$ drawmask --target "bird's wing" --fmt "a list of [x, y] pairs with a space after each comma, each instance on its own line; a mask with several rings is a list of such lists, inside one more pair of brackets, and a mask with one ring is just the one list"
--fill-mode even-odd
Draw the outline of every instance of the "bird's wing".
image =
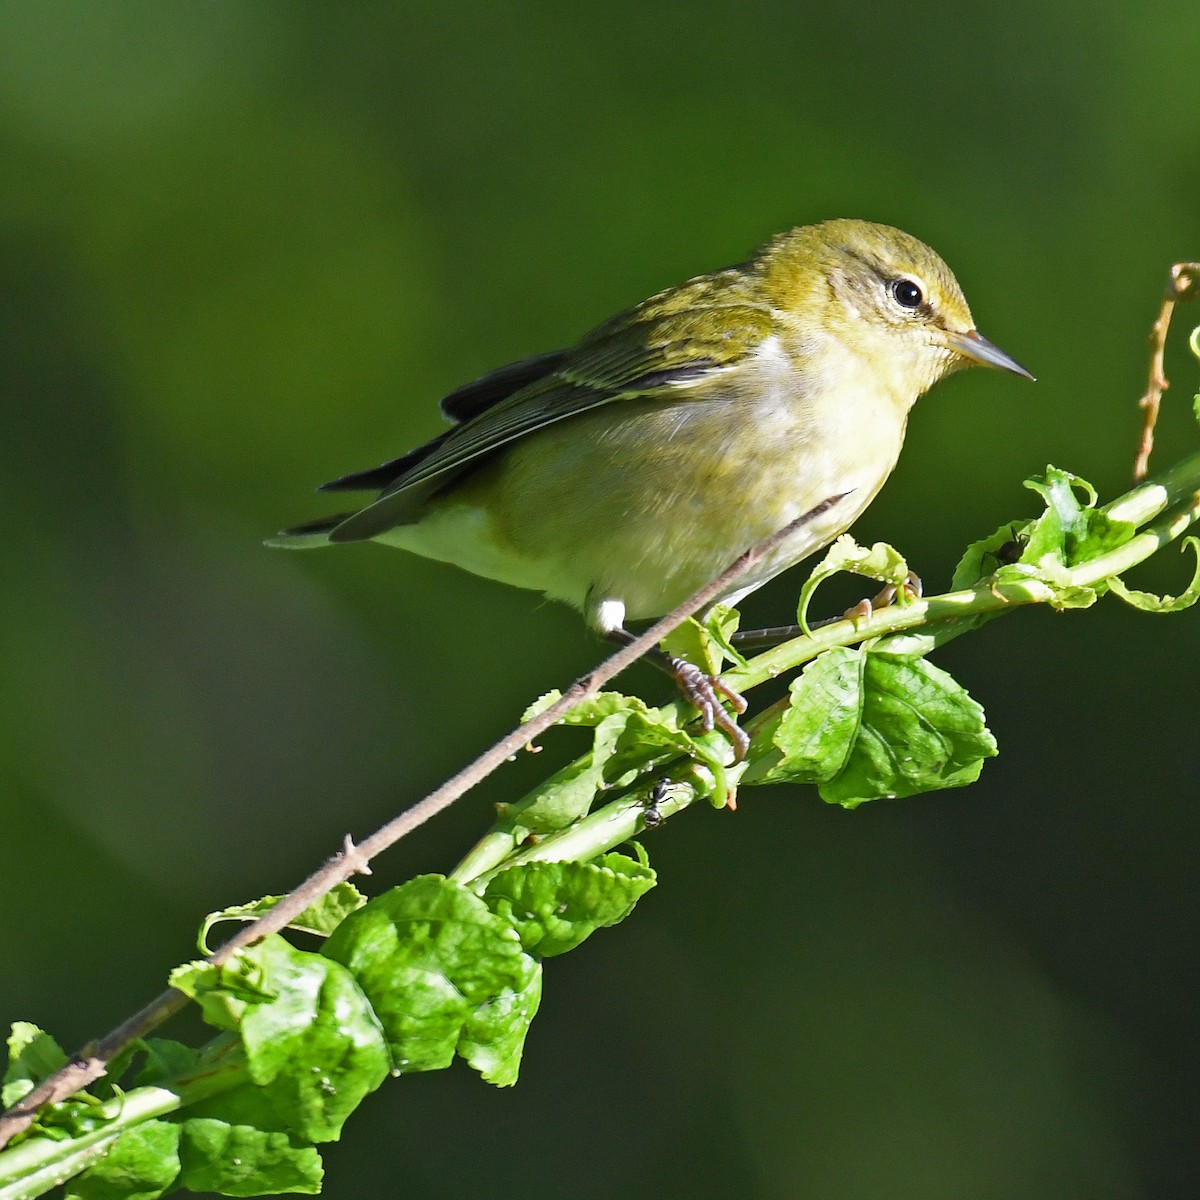
[[554, 351], [500, 367], [471, 382], [456, 389], [442, 399], [440, 406], [443, 415], [455, 423], [463, 423], [476, 417], [526, 387], [540, 381], [562, 366], [568, 355], [568, 351]]
[[[457, 425], [475, 418], [519, 391], [545, 378], [565, 361], [568, 351], [554, 351], [500, 367], [456, 389], [443, 398], [440, 405], [443, 414]], [[320, 485], [319, 492], [380, 491], [394, 484], [437, 450], [455, 430], [449, 429], [436, 438], [398, 457], [371, 468], [350, 473]]]
[[448, 415], [465, 415], [469, 418], [392, 466], [402, 468], [391, 476], [379, 498], [338, 525], [329, 536], [335, 542], [363, 540], [420, 518], [425, 502], [454, 479], [503, 446], [558, 421], [621, 399], [679, 396], [678, 389], [739, 364], [773, 331], [771, 310], [747, 297], [737, 270], [701, 277], [662, 294], [596, 328], [569, 351], [528, 361], [533, 380], [502, 398], [493, 399], [510, 379], [519, 378], [526, 364], [514, 364], [451, 394]]

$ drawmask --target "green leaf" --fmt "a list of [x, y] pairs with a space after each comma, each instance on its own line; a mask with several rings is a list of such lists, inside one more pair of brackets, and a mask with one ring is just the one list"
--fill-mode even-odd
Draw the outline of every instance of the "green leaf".
[[926, 661], [881, 653], [867, 653], [860, 729], [842, 772], [819, 788], [823, 799], [849, 807], [878, 797], [896, 798], [975, 782], [985, 759], [998, 753], [994, 739], [985, 726], [982, 709], [949, 674]]
[[919, 658], [839, 647], [820, 656], [793, 686], [790, 707], [768, 731], [775, 754], [765, 753], [747, 772], [743, 782], [763, 783], [789, 781], [817, 784], [823, 799], [849, 808], [871, 799], [900, 797], [974, 782], [985, 758], [996, 754], [995, 742], [983, 721], [982, 709], [947, 673]]
[[267, 1089], [248, 1081], [195, 1102], [187, 1108], [189, 1118], [215, 1119], [227, 1125], [252, 1127], [267, 1132], [291, 1134], [303, 1141], [278, 1112], [274, 1105]]
[[732, 639], [740, 627], [740, 611], [722, 604], [716, 604], [709, 610], [705, 619], [704, 627], [709, 636], [721, 650], [725, 659], [739, 666], [747, 666], [747, 660], [733, 644]]
[[1043, 513], [1032, 521], [1007, 523], [988, 538], [972, 544], [959, 562], [952, 579], [952, 589], [967, 588], [992, 574], [998, 583], [1036, 579], [1053, 590], [1052, 607], [1059, 609], [1088, 607], [1096, 601], [1100, 590], [1070, 583], [1069, 568], [1124, 544], [1136, 531], [1131, 523], [1113, 519], [1095, 507], [1097, 493], [1090, 483], [1068, 472], [1049, 466], [1044, 474], [1027, 479], [1024, 485], [1040, 494], [1046, 506]]
[[[618, 692], [602, 691], [587, 695], [569, 709], [556, 723], [563, 725], [593, 727], [614, 715], [634, 711], [647, 711], [648, 707], [645, 702], [636, 697], [627, 696]], [[546, 693], [528, 707], [522, 715], [522, 723], [526, 723], [561, 699], [563, 694], [556, 689]]]
[[384, 1029], [397, 1071], [412, 1072], [447, 1067], [457, 1049], [474, 1065], [485, 1062], [484, 1044], [493, 1048], [496, 1058], [487, 1060], [485, 1079], [508, 1082], [515, 1078], [526, 1031], [537, 1007], [539, 964], [524, 952], [516, 930], [470, 891], [437, 875], [420, 876], [376, 899], [346, 919], [325, 944], [324, 953], [348, 967], [370, 1000]]
[[173, 1080], [195, 1069], [199, 1061], [199, 1055], [194, 1048], [170, 1039], [146, 1038], [141, 1040], [139, 1047], [146, 1057], [132, 1082], [132, 1086], [156, 1085], [168, 1080]]
[[880, 542], [875, 543], [869, 548], [862, 547], [848, 535], [843, 534], [833, 542], [822, 561], [813, 569], [801, 590], [797, 612], [797, 622], [811, 635], [807, 622], [807, 613], [817, 586], [825, 579], [838, 572], [847, 572], [896, 587], [898, 597], [906, 597], [905, 585], [909, 577], [909, 568], [902, 556], [890, 545]]
[[722, 664], [721, 647], [715, 645], [706, 628], [694, 618], [689, 617], [669, 633], [662, 641], [661, 648], [666, 653], [691, 663], [710, 675], [719, 672]]
[[686, 660], [710, 675], [719, 674], [726, 660], [742, 666], [746, 663], [744, 656], [734, 647], [731, 640], [739, 625], [740, 615], [737, 610], [718, 604], [709, 611], [702, 624], [694, 618], [688, 618], [668, 634], [660, 646], [668, 654]]
[[693, 735], [679, 728], [673, 708], [652, 709], [638, 698], [604, 691], [584, 699], [563, 718], [562, 724], [594, 727], [593, 744], [589, 752], [560, 770], [523, 799], [500, 808], [502, 818], [509, 824], [534, 833], [548, 833], [563, 829], [586, 814], [603, 789], [626, 786], [640, 773], [659, 762], [681, 756], [695, 760], [711, 771], [714, 803], [723, 804], [726, 796], [725, 765], [733, 753], [725, 736]]
[[596, 929], [617, 924], [631, 912], [638, 899], [656, 883], [654, 870], [616, 851], [592, 862], [536, 862], [510, 868], [491, 879], [483, 895], [484, 902], [515, 927], [527, 952], [542, 958], [560, 954], [575, 948]]
[[266, 1088], [276, 1110], [292, 1129], [313, 1142], [337, 1139], [346, 1118], [388, 1075], [391, 1063], [384, 1035], [365, 995], [345, 967], [325, 956], [296, 949], [276, 934], [251, 949], [260, 959], [272, 1000], [248, 1006], [240, 1030], [252, 1079]]
[[1200, 598], [1200, 540], [1190, 535], [1180, 544], [1180, 551], [1190, 547], [1197, 558], [1192, 579], [1186, 589], [1177, 596], [1158, 596], [1153, 593], [1131, 589], [1117, 576], [1108, 580], [1108, 588], [1123, 601], [1142, 611], [1158, 614], [1168, 614], [1182, 611], [1194, 605]]
[[64, 1200], [154, 1200], [173, 1185], [180, 1172], [179, 1147], [181, 1128], [179, 1124], [158, 1120], [149, 1120], [122, 1133], [101, 1160], [66, 1185]]
[[[296, 949], [276, 934], [255, 945], [237, 952], [224, 966], [196, 965], [172, 976], [172, 984], [198, 1000], [207, 1019], [221, 1028], [235, 1028], [240, 1035], [252, 1080], [266, 1090], [274, 1109], [287, 1126], [311, 1142], [336, 1139], [348, 1114], [387, 1077], [391, 1065], [386, 1042], [369, 1002], [345, 966], [325, 956]], [[244, 985], [252, 979], [253, 991]]]
[[951, 591], [968, 588], [997, 570], [1001, 566], [1018, 560], [1024, 548], [1023, 534], [1030, 522], [1024, 521], [1013, 521], [1003, 525], [994, 533], [988, 537], [970, 544], [957, 565], [951, 583]]
[[1021, 562], [1000, 567], [994, 574], [993, 578], [996, 585], [1011, 584], [1023, 584], [1034, 581], [1049, 589], [1051, 594], [1046, 602], [1056, 611], [1087, 608], [1095, 604], [1103, 588], [1071, 583], [1067, 569], [1053, 562], [1048, 561], [1036, 566]]
[[542, 973], [539, 966], [522, 989], [505, 989], [498, 995], [483, 1002], [466, 1020], [457, 1047], [458, 1054], [488, 1082], [496, 1086], [511, 1086], [517, 1082], [521, 1057], [528, 1028], [539, 1007], [542, 993]]
[[[1046, 572], [1051, 580], [1055, 579], [1054, 567], [1068, 567], [1111, 550], [1127, 541], [1136, 530], [1132, 523], [1115, 520], [1094, 507], [1097, 498], [1095, 490], [1090, 483], [1068, 472], [1048, 466], [1046, 474], [1025, 480], [1025, 486], [1039, 493], [1046, 503], [1046, 511], [1030, 525], [1027, 543], [1019, 561], [1037, 567]], [[1085, 493], [1086, 503], [1082, 505], [1077, 494], [1081, 490]]]
[[988, 538], [972, 544], [958, 564], [951, 584], [954, 589], [969, 587], [992, 574], [997, 583], [1036, 580], [1051, 589], [1053, 596], [1049, 602], [1055, 609], [1084, 608], [1094, 603], [1103, 589], [1071, 583], [1070, 568], [1124, 544], [1136, 531], [1132, 523], [1116, 520], [1095, 508], [1096, 491], [1088, 481], [1052, 466], [1043, 475], [1028, 478], [1024, 485], [1040, 494], [1046, 507], [1040, 516], [1029, 522], [1009, 522]]
[[[350, 882], [341, 882], [303, 911], [287, 925], [288, 929], [325, 937], [349, 914], [366, 903], [365, 897]], [[279, 896], [268, 896], [257, 900], [234, 906], [209, 914], [202, 925], [198, 938], [199, 951], [205, 955], [212, 952], [206, 941], [212, 929], [221, 922], [234, 920], [246, 922], [256, 920], [272, 909], [283, 898]]]
[[232, 1125], [213, 1118], [193, 1118], [182, 1125], [179, 1149], [180, 1183], [193, 1192], [213, 1192], [229, 1196], [257, 1196], [274, 1193], [294, 1193], [315, 1194], [320, 1191], [323, 1173], [320, 1157], [315, 1149], [293, 1135], [279, 1132], [268, 1132], [250, 1126]]
[[753, 740], [749, 766], [741, 781], [746, 784], [785, 782], [820, 784], [831, 780], [844, 768], [857, 736], [862, 713], [865, 653], [857, 649], [837, 647], [824, 652], [810, 662], [790, 686], [790, 701], [780, 714], [764, 725]]
[[182, 992], [197, 1003], [206, 1022], [220, 1029], [237, 1030], [248, 1005], [265, 1002], [272, 998], [266, 987], [260, 963], [255, 954], [239, 951], [220, 967], [202, 959], [183, 964], [170, 971], [168, 985]]
[[521, 718], [521, 723], [527, 723], [562, 698], [562, 692], [556, 689], [552, 689], [531, 703], [523, 712]]
[[[587, 813], [601, 788], [605, 785], [605, 767], [628, 720], [630, 710], [617, 710], [603, 717], [596, 723], [592, 749], [557, 772], [527, 796], [510, 805], [499, 806], [498, 811], [506, 821], [535, 833], [549, 833], [564, 828]], [[591, 721], [570, 722], [583, 724]]]
[[67, 1056], [52, 1037], [30, 1022], [18, 1021], [13, 1023], [7, 1043], [8, 1063], [0, 1090], [0, 1103], [6, 1109], [16, 1104], [33, 1090], [40, 1083], [69, 1062]]
[[615, 716], [627, 716], [635, 713], [647, 714], [651, 711], [644, 701], [637, 697], [615, 692], [602, 691], [586, 696], [569, 710], [561, 720], [560, 724], [572, 726], [597, 727]]

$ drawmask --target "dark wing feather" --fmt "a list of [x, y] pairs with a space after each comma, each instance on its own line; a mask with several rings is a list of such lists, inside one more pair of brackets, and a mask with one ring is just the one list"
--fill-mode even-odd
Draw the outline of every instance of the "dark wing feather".
[[500, 367], [467, 384], [456, 389], [443, 398], [440, 404], [442, 414], [456, 423], [466, 422], [479, 415], [516, 392], [546, 377], [563, 365], [569, 353], [561, 350], [544, 354]]
[[438, 449], [453, 430], [447, 430], [439, 436], [399, 457], [372, 468], [348, 474], [320, 485], [317, 490], [323, 492], [352, 491], [379, 491], [388, 487]]
[[[503, 366], [449, 393], [440, 403], [443, 414], [457, 424], [471, 420], [520, 390], [542, 379], [562, 365], [567, 356], [567, 351], [555, 351]], [[399, 457], [372, 468], [350, 473], [321, 485], [318, 490], [323, 492], [352, 491], [380, 491], [389, 487], [436, 451], [454, 430], [448, 430], [439, 436]]]
[[[671, 396], [676, 388], [729, 368], [744, 360], [773, 329], [772, 313], [747, 294], [744, 274], [736, 269], [698, 278], [662, 294], [598, 327], [563, 355], [531, 360], [535, 364], [558, 357], [558, 364], [509, 396], [486, 403], [469, 398], [471, 387], [479, 387], [478, 398], [492, 394], [485, 385], [490, 376], [452, 395], [454, 412], [473, 414], [434, 442], [397, 461], [405, 470], [391, 479], [378, 499], [340, 524], [329, 537], [334, 542], [363, 540], [419, 519], [428, 499], [495, 451], [517, 439], [564, 419], [623, 398]], [[515, 373], [522, 363], [492, 374]]]

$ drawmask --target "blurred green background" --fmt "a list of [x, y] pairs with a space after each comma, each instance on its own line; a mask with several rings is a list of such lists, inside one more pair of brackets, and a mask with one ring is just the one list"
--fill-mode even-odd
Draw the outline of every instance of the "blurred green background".
[[[1200, 253], [1200, 11], [1192, 1], [938, 6], [610, 0], [602, 5], [0, 2], [0, 621], [3, 1019], [36, 1019], [73, 1048], [157, 993], [207, 910], [292, 885], [341, 843], [415, 800], [505, 729], [539, 691], [571, 679], [604, 653], [570, 611], [374, 545], [299, 556], [263, 550], [264, 534], [326, 511], [312, 485], [401, 452], [441, 429], [437, 397], [492, 366], [564, 344], [610, 312], [691, 274], [736, 261], [777, 228], [843, 214], [894, 223], [933, 243], [958, 273], [983, 331], [1036, 372], [1037, 385], [978, 371], [941, 387], [916, 410], [901, 466], [856, 533], [895, 542], [936, 591], [967, 541], [1037, 507], [1020, 480], [1051, 462], [1090, 477], [1109, 498], [1128, 484], [1150, 327], [1168, 264]], [[386, 1083], [326, 1154], [329, 1196], [486, 1197], [1153, 1198], [1197, 1195], [1197, 748], [1193, 700], [1200, 615], [1149, 618], [1108, 600], [1084, 614], [1016, 614], [938, 655], [985, 706], [1002, 751], [972, 789], [840, 812], [800, 789], [746, 792], [737, 815], [697, 809], [646, 839], [662, 881], [627, 925], [550, 964], [517, 1088], [494, 1092], [463, 1068]], [[451, 865], [487, 823], [491, 802], [520, 794], [547, 766], [527, 757], [378, 862], [372, 889]], [[1196, 446], [1189, 401], [1200, 373], [1178, 329], [1157, 462], [1161, 467]], [[746, 624], [786, 620], [799, 583], [793, 575], [751, 599]], [[1187, 570], [1173, 555], [1141, 583], [1178, 591]], [[649, 672], [628, 682], [663, 696]]]

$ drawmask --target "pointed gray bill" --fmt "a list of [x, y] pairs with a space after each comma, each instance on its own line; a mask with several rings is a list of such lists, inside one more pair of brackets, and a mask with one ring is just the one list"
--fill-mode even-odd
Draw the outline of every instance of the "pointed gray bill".
[[952, 331], [946, 331], [946, 340], [950, 347], [959, 353], [975, 361], [985, 365], [1003, 369], [1031, 380], [1036, 379], [1031, 373], [1013, 358], [980, 334], [975, 329], [963, 333]]

